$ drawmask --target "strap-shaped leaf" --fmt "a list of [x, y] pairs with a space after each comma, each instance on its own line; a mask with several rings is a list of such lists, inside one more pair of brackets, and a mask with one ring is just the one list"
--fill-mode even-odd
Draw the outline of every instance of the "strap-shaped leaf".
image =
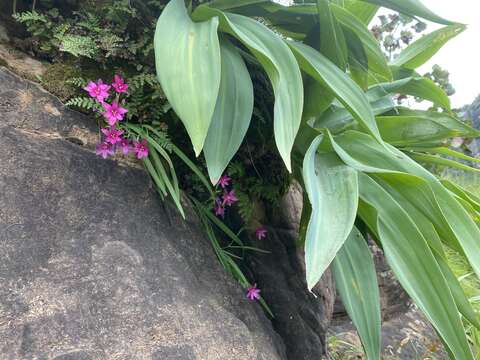
[[183, 0], [171, 0], [163, 11], [157, 22], [154, 43], [157, 75], [162, 88], [172, 107], [184, 124], [191, 139], [196, 155], [200, 154], [208, 131], [216, 103], [220, 81], [220, 50], [217, 32], [218, 24], [218, 19], [213, 19], [200, 23], [195, 23], [189, 18]]
[[355, 220], [358, 201], [358, 184], [356, 171], [345, 165], [335, 153], [317, 154], [317, 149], [323, 137], [319, 136], [311, 144], [305, 156], [303, 164], [303, 177], [306, 191], [312, 207], [312, 212], [306, 233], [305, 250], [306, 275], [308, 288], [312, 289], [319, 280], [347, 238], [353, 226]]
[[349, 316], [352, 320], [358, 332], [368, 360], [373, 360], [380, 359], [381, 331], [381, 322], [380, 299], [375, 267], [368, 245], [359, 230], [355, 226], [343, 246], [337, 254], [333, 262], [333, 270], [336, 286], [346, 310]]
[[450, 109], [450, 99], [443, 89], [441, 88], [431, 80], [425, 77], [417, 76], [419, 77], [410, 77], [398, 80], [388, 83], [381, 83], [371, 86], [368, 91], [368, 96], [372, 96], [379, 97], [384, 96], [387, 94], [396, 94], [411, 95], [422, 99], [431, 101], [436, 104], [446, 109]]
[[361, 21], [363, 24], [368, 25], [373, 19], [378, 11], [379, 6], [371, 4], [369, 4], [359, 0], [350, 0], [345, 5], [345, 9], [348, 11]]
[[332, 5], [331, 8], [336, 19], [345, 27], [354, 33], [360, 41], [360, 45], [364, 48], [368, 61], [368, 72], [370, 72], [372, 77], [376, 78], [379, 82], [384, 81], [388, 81], [392, 79], [392, 75], [385, 56], [382, 52], [377, 41], [366, 26], [355, 16], [346, 10], [336, 5]]
[[456, 24], [454, 25], [446, 26], [424, 36], [412, 43], [399, 54], [392, 63], [392, 65], [399, 66], [411, 69], [416, 69], [425, 63], [437, 53], [442, 48], [445, 43], [465, 30], [467, 26], [460, 24]]
[[218, 16], [221, 30], [234, 36], [240, 41], [254, 54], [265, 70], [271, 82], [275, 96], [274, 113], [274, 131], [277, 148], [289, 171], [291, 170], [291, 150], [300, 125], [303, 106], [303, 85], [300, 70], [294, 56], [283, 40], [264, 25], [259, 22], [244, 16], [224, 13], [206, 6], [199, 6], [194, 13], [196, 18], [204, 19]]
[[433, 223], [441, 238], [454, 248], [461, 246], [472, 267], [476, 273], [480, 275], [480, 230], [468, 213], [449, 191], [439, 182], [435, 176], [397, 149], [387, 144], [391, 152], [386, 152], [375, 140], [366, 134], [353, 131], [348, 131], [334, 139], [330, 137], [333, 147], [342, 160], [347, 164], [360, 171], [377, 174], [394, 186], [402, 191], [403, 195]]
[[449, 25], [453, 23], [437, 15], [431, 11], [426, 7], [418, 0], [362, 0], [364, 1], [394, 10], [406, 15], [413, 17], [420, 17], [440, 24]]
[[239, 148], [248, 129], [253, 111], [253, 87], [250, 76], [245, 64], [238, 51], [228, 40], [222, 40], [220, 44], [222, 61], [221, 64], [221, 77], [220, 88], [216, 106], [204, 146], [204, 152], [210, 179], [215, 185]]
[[334, 96], [348, 109], [363, 128], [373, 136], [381, 143], [383, 143], [375, 121], [373, 113], [368, 100], [361, 89], [350, 78], [331, 62], [316, 50], [306, 45], [292, 41], [288, 43], [293, 50], [300, 66], [304, 71], [331, 91]]
[[456, 359], [473, 359], [463, 327], [459, 317], [457, 308], [446, 281], [434, 257], [423, 236], [414, 222], [404, 209], [378, 184], [368, 176], [364, 174], [359, 174], [360, 195], [362, 200], [374, 207], [378, 213], [376, 227], [387, 260], [399, 281], [411, 297], [432, 323]]

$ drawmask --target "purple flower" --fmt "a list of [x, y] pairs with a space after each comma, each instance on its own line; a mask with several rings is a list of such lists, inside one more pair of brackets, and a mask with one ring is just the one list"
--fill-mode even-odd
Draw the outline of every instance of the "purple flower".
[[113, 155], [114, 153], [112, 145], [106, 142], [103, 142], [96, 145], [96, 154], [100, 156], [105, 159], [109, 156]]
[[222, 204], [221, 200], [218, 197], [215, 201], [214, 211], [216, 216], [220, 216], [223, 218], [225, 215], [225, 208]]
[[238, 201], [237, 196], [236, 198], [235, 194], [234, 190], [229, 191], [224, 191], [223, 196], [223, 205], [231, 206], [233, 204]]
[[92, 98], [96, 98], [99, 102], [103, 103], [104, 101], [109, 95], [108, 91], [109, 91], [110, 87], [109, 85], [103, 84], [103, 80], [98, 80], [98, 82], [96, 83], [92, 81], [89, 82], [85, 88], [84, 86], [84, 90], [86, 90]]
[[115, 75], [114, 78], [114, 82], [112, 83], [112, 87], [114, 88], [117, 93], [125, 93], [127, 90], [129, 85], [125, 83], [123, 79], [118, 75]]
[[249, 300], [259, 300], [260, 298], [260, 294], [261, 290], [257, 288], [257, 284], [255, 284], [247, 289], [247, 293], [246, 295]]
[[258, 240], [261, 240], [267, 236], [268, 231], [262, 226], [262, 227], [257, 228], [255, 232], [255, 235]]
[[112, 126], [116, 124], [117, 121], [119, 121], [123, 120], [124, 114], [128, 112], [128, 110], [119, 106], [118, 102], [119, 101], [115, 100], [111, 103], [113, 104], [103, 103], [104, 110], [105, 109], [106, 110], [102, 115], [106, 118], [108, 123]]
[[130, 151], [134, 150], [133, 149], [131, 143], [128, 139], [124, 138], [121, 138], [117, 146], [118, 146], [118, 149], [120, 149], [123, 155], [128, 155]]
[[101, 131], [105, 136], [105, 141], [113, 145], [114, 144], [121, 141], [122, 140], [121, 136], [124, 132], [123, 130], [115, 128], [116, 127], [111, 127], [107, 128], [102, 128]]
[[228, 186], [231, 180], [231, 179], [228, 175], [224, 175], [219, 179], [218, 184], [219, 185], [224, 189]]
[[135, 141], [134, 143], [134, 147], [133, 149], [138, 159], [144, 158], [148, 156], [149, 152], [147, 141], [144, 139], [140, 140], [142, 141]]

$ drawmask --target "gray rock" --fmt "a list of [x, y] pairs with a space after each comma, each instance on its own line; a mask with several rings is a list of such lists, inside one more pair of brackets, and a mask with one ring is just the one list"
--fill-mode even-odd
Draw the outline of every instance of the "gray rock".
[[190, 212], [186, 223], [181, 220], [173, 207], [159, 201], [144, 171], [126, 163], [98, 158], [92, 151], [95, 140], [95, 125], [83, 116], [63, 108], [60, 102], [31, 83], [22, 80], [0, 67], [0, 279], [0, 352], [2, 360], [31, 359], [80, 360], [115, 359], [246, 359], [274, 360], [286, 358], [283, 344], [258, 305], [247, 300], [243, 291], [223, 271], [194, 216]]

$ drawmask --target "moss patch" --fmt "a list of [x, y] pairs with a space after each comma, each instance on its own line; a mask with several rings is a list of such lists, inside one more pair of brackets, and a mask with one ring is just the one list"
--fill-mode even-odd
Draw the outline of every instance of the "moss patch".
[[42, 84], [45, 89], [59, 97], [63, 101], [65, 101], [73, 96], [78, 92], [77, 88], [73, 85], [68, 83], [67, 80], [77, 77], [81, 75], [79, 69], [72, 64], [55, 63], [49, 66], [46, 71], [42, 78]]

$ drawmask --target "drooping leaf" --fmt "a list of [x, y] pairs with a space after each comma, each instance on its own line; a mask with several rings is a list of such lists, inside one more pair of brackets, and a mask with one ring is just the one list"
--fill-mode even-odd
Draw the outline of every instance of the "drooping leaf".
[[413, 299], [419, 308], [424, 312], [454, 355], [456, 359], [473, 359], [455, 303], [445, 279], [435, 259], [424, 238], [411, 218], [403, 208], [379, 185], [367, 175], [359, 174], [360, 195], [362, 199], [377, 210], [377, 220], [376, 227], [388, 262], [402, 286]]
[[472, 167], [456, 161], [428, 154], [424, 154], [416, 152], [408, 152], [409, 156], [415, 160], [419, 162], [427, 163], [444, 166], [452, 168], [456, 168], [465, 171], [480, 172], [480, 169]]
[[364, 48], [368, 61], [368, 69], [367, 69], [371, 76], [377, 78], [379, 82], [392, 80], [392, 75], [385, 56], [382, 52], [377, 41], [366, 26], [355, 16], [341, 7], [332, 4], [331, 8], [334, 15], [341, 25], [347, 28], [355, 34], [360, 41], [360, 45]]
[[343, 246], [337, 254], [333, 262], [333, 270], [336, 286], [346, 310], [349, 316], [352, 320], [359, 334], [364, 349], [368, 359], [373, 360], [380, 359], [380, 353], [381, 335], [380, 331], [381, 325], [380, 299], [375, 267], [368, 245], [359, 230], [354, 226]]
[[409, 147], [405, 149], [408, 150], [418, 151], [435, 154], [448, 156], [460, 159], [477, 163], [480, 163], [480, 159], [472, 157], [460, 152], [451, 149], [446, 147], [424, 148], [426, 147]]
[[392, 65], [412, 69], [416, 69], [425, 63], [442, 48], [445, 43], [465, 30], [467, 26], [460, 24], [456, 24], [444, 27], [422, 37], [412, 43], [406, 48], [393, 60]]
[[440, 24], [449, 25], [453, 23], [437, 15], [430, 10], [426, 7], [418, 0], [362, 0], [364, 1], [394, 10], [406, 15], [413, 17], [418, 17], [423, 18]]
[[312, 207], [312, 213], [307, 229], [305, 245], [305, 258], [307, 282], [308, 289], [312, 289], [320, 279], [322, 275], [334, 258], [336, 254], [347, 238], [354, 224], [358, 200], [358, 184], [356, 171], [346, 165], [333, 153], [316, 153], [323, 136], [319, 136], [312, 143], [305, 156], [303, 164], [303, 177], [306, 191]]
[[252, 52], [263, 67], [271, 82], [275, 96], [274, 113], [274, 128], [275, 140], [280, 154], [289, 171], [291, 167], [291, 151], [301, 120], [303, 105], [303, 85], [300, 71], [294, 56], [284, 41], [264, 25], [254, 20], [244, 16], [224, 13], [220, 11], [203, 6], [199, 6], [194, 13], [197, 18], [203, 19], [218, 16], [221, 30], [234, 36], [246, 46]]
[[217, 32], [218, 24], [218, 19], [214, 18], [200, 23], [195, 23], [189, 18], [183, 0], [172, 0], [166, 6], [158, 20], [154, 39], [157, 76], [162, 88], [172, 107], [184, 124], [191, 139], [196, 155], [200, 154], [207, 134], [216, 103], [220, 81], [220, 50]]
[[220, 44], [222, 61], [221, 64], [221, 78], [219, 94], [207, 137], [204, 146], [204, 152], [208, 170], [212, 183], [216, 184], [231, 160], [239, 148], [250, 124], [253, 108], [253, 87], [249, 73], [242, 58], [234, 46], [228, 40], [222, 40]]
[[304, 71], [330, 90], [333, 95], [348, 109], [363, 128], [373, 136], [381, 143], [383, 143], [376, 124], [372, 110], [367, 99], [361, 89], [343, 72], [321, 54], [309, 46], [296, 42], [292, 41], [288, 43], [293, 50], [301, 67]]

